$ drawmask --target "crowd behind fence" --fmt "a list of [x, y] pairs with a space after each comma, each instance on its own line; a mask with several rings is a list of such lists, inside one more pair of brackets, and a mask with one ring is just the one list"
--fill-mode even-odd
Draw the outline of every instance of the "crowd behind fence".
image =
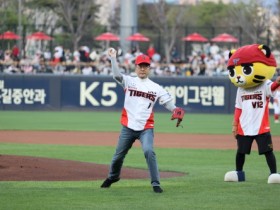
[[[60, 46], [56, 47], [54, 53], [37, 51], [32, 57], [26, 57], [20, 58], [18, 49], [15, 45], [13, 49], [0, 52], [0, 73], [7, 74], [38, 74], [42, 73], [59, 74], [88, 75], [112, 75], [110, 61], [105, 51], [101, 51], [99, 52], [95, 50], [90, 51], [88, 47], [84, 46], [78, 50], [73, 52]], [[215, 44], [209, 44], [209, 47], [200, 51], [193, 50], [191, 54], [182, 59], [176, 51], [175, 47], [170, 54], [171, 62], [167, 63], [165, 58], [150, 47], [145, 54], [148, 54], [151, 58], [151, 76], [175, 77], [206, 76], [210, 77], [215, 76], [228, 76], [226, 64], [227, 65], [229, 49], [225, 48], [220, 48]], [[118, 47], [118, 60], [121, 71], [127, 74], [134, 74], [134, 61], [137, 55], [144, 53], [136, 48], [124, 53]], [[279, 75], [279, 69], [277, 69], [277, 75]]]

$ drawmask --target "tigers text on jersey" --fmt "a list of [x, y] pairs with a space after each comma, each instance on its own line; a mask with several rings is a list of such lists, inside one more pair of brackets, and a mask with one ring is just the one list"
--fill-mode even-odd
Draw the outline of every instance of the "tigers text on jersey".
[[[122, 111], [121, 124], [131, 129], [138, 131], [154, 127], [154, 117], [153, 108], [158, 98], [161, 105], [167, 102], [172, 100], [171, 95], [164, 89], [158, 84], [152, 81], [148, 78], [144, 79], [140, 79], [139, 77], [134, 77], [125, 75], [121, 75], [123, 79], [121, 84], [124, 88], [125, 94], [124, 106]], [[115, 81], [119, 82], [118, 80]]]
[[239, 87], [237, 91], [236, 99], [236, 103], [235, 107], [242, 110], [239, 120], [238, 130], [238, 134], [243, 135], [247, 135], [252, 136], [264, 133], [270, 131], [269, 114], [269, 108], [268, 108], [270, 97], [274, 97], [271, 89], [272, 81], [268, 80], [256, 87], [246, 89]]

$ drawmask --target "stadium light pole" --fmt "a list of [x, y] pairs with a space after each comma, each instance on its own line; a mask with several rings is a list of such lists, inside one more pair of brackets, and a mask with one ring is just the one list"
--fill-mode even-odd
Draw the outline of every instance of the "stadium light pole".
[[121, 42], [120, 40], [121, 46], [121, 47], [124, 53], [128, 52], [130, 48], [130, 41], [125, 40], [125, 38], [129, 36], [133, 33], [137, 32], [137, 7], [137, 0], [121, 0], [121, 13], [120, 30]]
[[[18, 0], [18, 33], [21, 38], [22, 38], [22, 0]], [[22, 54], [22, 39], [18, 39], [18, 47], [20, 51], [20, 55], [19, 55], [21, 58]]]

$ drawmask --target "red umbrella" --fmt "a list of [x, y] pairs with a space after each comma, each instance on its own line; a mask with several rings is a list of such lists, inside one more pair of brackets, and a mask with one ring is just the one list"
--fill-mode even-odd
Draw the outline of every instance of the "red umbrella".
[[9, 40], [17, 40], [21, 38], [21, 37], [13, 32], [9, 31], [8, 31], [4, 32], [4, 33], [0, 35], [0, 39]]
[[102, 41], [119, 41], [120, 39], [118, 36], [112, 33], [108, 32], [101, 34], [95, 38], [95, 40]]
[[229, 34], [225, 33], [221, 34], [219, 34], [219, 35], [211, 39], [211, 41], [216, 42], [223, 42], [238, 43], [239, 41], [239, 40], [233, 36]]
[[126, 40], [133, 41], [145, 42], [150, 41], [150, 39], [142, 34], [140, 33], [136, 33], [126, 38]]
[[198, 33], [191, 33], [193, 34], [189, 34], [188, 36], [182, 38], [183, 41], [187, 41], [200, 42], [207, 42], [208, 40], [208, 39]]
[[37, 40], [52, 40], [53, 38], [49, 36], [42, 32], [36, 32], [26, 37], [26, 39]]

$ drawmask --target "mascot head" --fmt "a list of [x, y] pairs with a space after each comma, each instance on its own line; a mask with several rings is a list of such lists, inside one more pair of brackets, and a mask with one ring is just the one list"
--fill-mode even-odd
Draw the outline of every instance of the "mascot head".
[[266, 80], [272, 78], [276, 70], [276, 65], [277, 67], [276, 61], [274, 57], [271, 53], [270, 48], [264, 45], [252, 44], [254, 45], [247, 45], [240, 48], [236, 50], [232, 50], [229, 54], [229, 58], [227, 66], [228, 71], [230, 80], [234, 85], [238, 87], [249, 88], [254, 87], [262, 83]]

